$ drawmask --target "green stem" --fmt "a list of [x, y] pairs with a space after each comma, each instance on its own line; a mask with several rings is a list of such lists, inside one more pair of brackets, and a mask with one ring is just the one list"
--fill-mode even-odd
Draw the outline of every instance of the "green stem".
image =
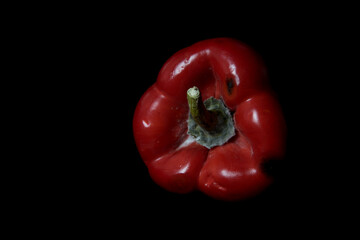
[[188, 89], [187, 94], [187, 98], [189, 106], [190, 112], [195, 122], [203, 128], [208, 131], [212, 131], [216, 126], [217, 122], [217, 117], [215, 112], [209, 111], [206, 109], [202, 101], [201, 94], [199, 90], [196, 86], [193, 87]]

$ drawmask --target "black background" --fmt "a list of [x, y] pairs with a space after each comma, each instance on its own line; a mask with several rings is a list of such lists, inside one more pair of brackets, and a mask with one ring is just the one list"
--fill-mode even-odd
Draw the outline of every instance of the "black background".
[[[323, 95], [332, 79], [324, 73], [333, 66], [326, 60], [329, 56], [328, 48], [334, 43], [328, 37], [339, 34], [331, 17], [318, 16], [318, 10], [293, 12], [266, 14], [256, 11], [243, 18], [233, 12], [207, 12], [200, 16], [201, 9], [163, 14], [151, 12], [146, 15], [141, 12], [133, 11], [125, 16], [126, 10], [116, 12], [108, 10], [87, 12], [83, 9], [77, 9], [51, 23], [46, 38], [42, 40], [49, 51], [45, 54], [58, 57], [55, 63], [48, 63], [49, 76], [54, 79], [55, 85], [48, 94], [56, 94], [56, 121], [62, 122], [55, 128], [60, 140], [56, 147], [58, 160], [49, 175], [57, 173], [56, 183], [50, 187], [52, 194], [42, 201], [54, 201], [51, 206], [68, 221], [76, 225], [99, 224], [111, 228], [135, 226], [140, 230], [145, 226], [154, 226], [151, 233], [156, 233], [166, 226], [179, 232], [188, 231], [199, 227], [208, 231], [227, 231], [239, 229], [250, 234], [249, 226], [258, 226], [261, 231], [272, 231], [278, 234], [285, 228], [292, 232], [303, 233], [319, 228], [318, 221], [330, 220], [338, 208], [336, 204], [332, 205], [331, 212], [325, 203], [337, 199], [339, 186], [334, 183], [327, 168], [335, 163], [324, 153], [329, 124], [322, 120], [328, 117], [329, 105]], [[255, 198], [238, 202], [226, 202], [215, 200], [199, 192], [182, 195], [168, 192], [155, 184], [151, 179], [136, 148], [132, 131], [132, 118], [137, 103], [144, 92], [156, 81], [157, 75], [165, 61], [181, 49], [199, 41], [216, 37], [230, 37], [242, 41], [250, 46], [262, 56], [268, 69], [271, 86], [276, 93], [283, 109], [288, 128], [287, 151], [285, 159], [274, 167], [275, 182], [269, 189]]]

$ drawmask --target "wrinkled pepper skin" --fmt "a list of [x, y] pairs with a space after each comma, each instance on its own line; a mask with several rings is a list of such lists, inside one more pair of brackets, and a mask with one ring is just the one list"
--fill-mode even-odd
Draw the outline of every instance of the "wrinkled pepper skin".
[[[179, 193], [187, 193], [195, 190], [199, 190], [213, 198], [231, 201], [244, 199], [255, 196], [265, 189], [272, 182], [272, 178], [265, 174], [262, 167], [263, 163], [271, 159], [280, 159], [284, 157], [285, 151], [286, 126], [282, 111], [279, 104], [269, 86], [266, 68], [261, 58], [248, 46], [236, 40], [227, 38], [218, 38], [201, 41], [174, 54], [163, 66], [156, 81], [142, 96], [135, 110], [133, 121], [133, 129], [135, 141], [139, 152], [149, 171], [150, 176], [156, 183], [169, 191]], [[187, 133], [187, 122], [189, 111], [186, 95], [186, 90], [196, 85], [201, 91], [203, 101], [212, 96], [218, 99], [222, 99], [231, 112], [236, 130], [236, 135], [223, 145], [208, 149], [194, 141]]]

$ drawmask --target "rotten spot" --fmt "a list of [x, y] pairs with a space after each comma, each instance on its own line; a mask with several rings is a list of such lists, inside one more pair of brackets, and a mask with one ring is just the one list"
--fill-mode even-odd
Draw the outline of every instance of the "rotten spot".
[[269, 159], [267, 160], [261, 164], [261, 167], [264, 173], [269, 176], [275, 178], [279, 177], [280, 174], [282, 170], [283, 164], [283, 162], [278, 159]]
[[234, 85], [234, 80], [231, 78], [227, 78], [226, 80], [227, 90], [230, 96], [232, 93], [232, 92]]

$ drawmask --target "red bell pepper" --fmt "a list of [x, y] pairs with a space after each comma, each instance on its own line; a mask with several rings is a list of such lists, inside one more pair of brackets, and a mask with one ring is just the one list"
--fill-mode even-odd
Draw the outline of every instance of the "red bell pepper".
[[[262, 167], [265, 162], [271, 159], [280, 159], [284, 156], [286, 131], [285, 121], [279, 104], [269, 86], [266, 68], [260, 57], [248, 46], [234, 39], [218, 38], [199, 42], [176, 53], [164, 64], [155, 83], [147, 90], [141, 98], [135, 110], [133, 121], [133, 129], [135, 141], [139, 152], [149, 171], [150, 176], [159, 185], [172, 192], [183, 193], [199, 190], [217, 199], [228, 200], [238, 200], [252, 197], [264, 190], [272, 182], [272, 178], [265, 173]], [[223, 105], [227, 113], [221, 114], [216, 110], [210, 110], [203, 100], [216, 98], [219, 105]], [[196, 125], [195, 128], [209, 134], [205, 136], [206, 140], [210, 139], [211, 144], [207, 145], [202, 143], [199, 136], [189, 130], [191, 122]], [[221, 132], [224, 122], [234, 126], [228, 135]], [[228, 139], [222, 140], [218, 143], [212, 144], [213, 140], [217, 141], [217, 135], [227, 135]]]

